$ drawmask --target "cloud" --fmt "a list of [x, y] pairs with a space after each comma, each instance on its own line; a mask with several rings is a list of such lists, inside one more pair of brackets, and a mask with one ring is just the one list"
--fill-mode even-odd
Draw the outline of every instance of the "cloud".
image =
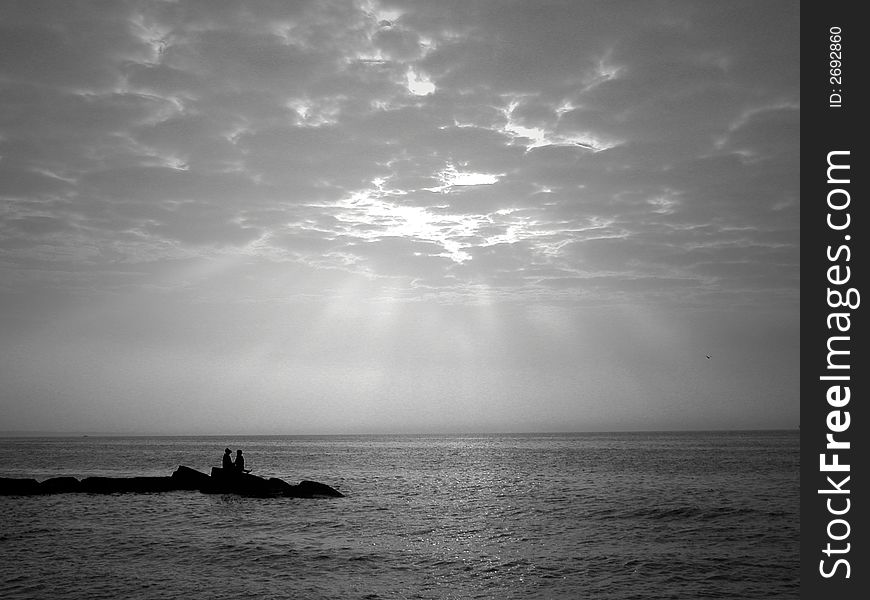
[[7, 274], [31, 256], [65, 263], [85, 255], [109, 275], [117, 261], [219, 256], [231, 251], [255, 261], [288, 260], [375, 277], [416, 279], [474, 297], [479, 283], [540, 301], [551, 288], [589, 293], [667, 297], [668, 291], [694, 285], [699, 295], [737, 287], [789, 289], [797, 295], [799, 99], [797, 15], [788, 3], [701, 5], [695, 3], [586, 5], [581, 3], [423, 2], [347, 3], [115, 3], [98, 11], [89, 4], [7, 4], [3, 9], [0, 98], [0, 188], [5, 204], [0, 232]]

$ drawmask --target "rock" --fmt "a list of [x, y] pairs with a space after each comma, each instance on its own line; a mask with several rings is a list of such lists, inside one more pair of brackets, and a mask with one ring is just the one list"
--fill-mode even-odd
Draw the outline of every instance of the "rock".
[[67, 476], [63, 477], [56, 477], [45, 480], [39, 484], [40, 493], [50, 494], [55, 493], [67, 493], [80, 491], [81, 483], [79, 480], [74, 477]]
[[279, 491], [281, 495], [288, 496], [287, 492], [294, 490], [296, 486], [294, 486], [283, 480], [275, 477], [268, 479], [273, 488]]
[[154, 476], [150, 477], [135, 477], [126, 479], [125, 483], [126, 489], [124, 491], [142, 493], [160, 493], [169, 491], [173, 491], [178, 489], [175, 485], [175, 481], [169, 476]]
[[239, 489], [238, 493], [245, 495], [257, 497], [278, 497], [283, 495], [283, 486], [272, 481], [272, 479], [268, 479], [248, 474], [242, 474], [238, 481]]
[[225, 472], [222, 468], [213, 467], [210, 475], [182, 465], [168, 477], [138, 477], [118, 478], [97, 476], [84, 478], [80, 481], [73, 477], [56, 477], [45, 480], [41, 483], [34, 479], [0, 478], [0, 495], [29, 495], [78, 492], [101, 494], [128, 493], [158, 493], [176, 490], [198, 490], [204, 493], [236, 494], [259, 498], [276, 497], [313, 498], [320, 497], [343, 497], [342, 493], [325, 484], [306, 480], [297, 485], [292, 485], [281, 479], [274, 477], [268, 479], [246, 473], [240, 474], [234, 471]]
[[320, 497], [345, 497], [342, 493], [327, 485], [317, 482], [305, 480], [296, 486], [298, 490], [305, 494], [303, 497], [309, 498]]
[[118, 491], [114, 478], [102, 477], [93, 476], [82, 479], [80, 489], [82, 492], [95, 493], [112, 493]]
[[181, 465], [171, 474], [175, 489], [188, 490], [199, 490], [203, 487], [208, 485], [211, 479], [207, 474], [185, 466]]
[[233, 471], [226, 471], [221, 468], [213, 467], [209, 484], [201, 491], [208, 493], [232, 493], [246, 496], [259, 497], [275, 497], [283, 495], [283, 482], [279, 483], [275, 478], [267, 479], [245, 473], [240, 473]]
[[169, 491], [176, 489], [173, 485], [172, 477], [142, 477], [122, 478], [100, 477], [89, 477], [81, 480], [81, 491], [91, 493], [156, 493]]
[[204, 493], [234, 493], [231, 479], [237, 475], [234, 471], [226, 471], [220, 467], [212, 467], [210, 476], [207, 480], [203, 480], [198, 490]]
[[32, 495], [40, 493], [39, 484], [35, 479], [8, 478], [0, 477], [0, 495]]

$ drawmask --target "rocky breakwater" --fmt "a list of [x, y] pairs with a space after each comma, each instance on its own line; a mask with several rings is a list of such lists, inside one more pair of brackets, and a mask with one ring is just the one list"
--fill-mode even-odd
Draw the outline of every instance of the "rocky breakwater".
[[80, 480], [73, 477], [54, 477], [40, 482], [35, 479], [0, 477], [0, 495], [36, 495], [66, 493], [94, 493], [101, 494], [124, 493], [158, 493], [182, 490], [193, 490], [205, 493], [232, 494], [255, 497], [285, 497], [298, 498], [343, 497], [342, 493], [327, 485], [312, 481], [302, 481], [294, 486], [279, 478], [264, 478], [249, 474], [225, 473], [221, 468], [213, 468], [211, 475], [180, 465], [169, 477], [87, 477]]

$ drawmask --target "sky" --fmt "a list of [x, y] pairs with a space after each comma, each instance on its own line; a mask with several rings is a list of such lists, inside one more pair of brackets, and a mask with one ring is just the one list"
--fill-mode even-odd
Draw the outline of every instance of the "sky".
[[51, 2], [38, 0], [0, 3], [0, 431], [102, 432], [124, 434], [298, 434], [596, 431], [795, 428], [799, 422], [799, 5], [792, 1], [677, 2], [452, 0]]

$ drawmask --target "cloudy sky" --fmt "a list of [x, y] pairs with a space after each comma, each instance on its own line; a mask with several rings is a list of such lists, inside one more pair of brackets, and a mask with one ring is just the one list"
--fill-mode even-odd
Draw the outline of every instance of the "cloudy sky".
[[138, 433], [303, 433], [616, 430], [797, 427], [799, 419], [799, 12], [797, 2], [456, 1], [182, 1], [2, 2], [0, 15], [0, 430]]

